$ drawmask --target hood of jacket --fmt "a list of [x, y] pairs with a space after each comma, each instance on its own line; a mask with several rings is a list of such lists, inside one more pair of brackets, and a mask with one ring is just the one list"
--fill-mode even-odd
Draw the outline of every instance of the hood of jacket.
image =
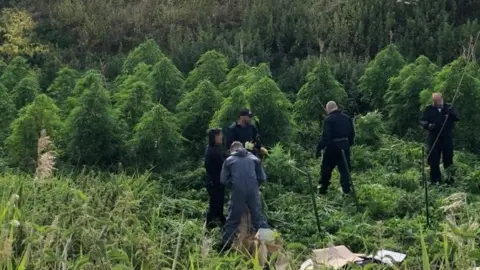
[[241, 148], [236, 151], [237, 152], [232, 153], [232, 156], [236, 156], [243, 157], [247, 156], [249, 153], [245, 148]]

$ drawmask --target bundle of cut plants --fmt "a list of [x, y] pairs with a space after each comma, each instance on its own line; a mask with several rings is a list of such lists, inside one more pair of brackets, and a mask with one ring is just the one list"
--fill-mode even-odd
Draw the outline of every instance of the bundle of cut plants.
[[[261, 229], [256, 232], [253, 229], [251, 221], [251, 215], [247, 206], [242, 216], [240, 224], [238, 228], [238, 234], [236, 240], [233, 245], [235, 249], [249, 257], [257, 259], [258, 257], [258, 263], [263, 266], [275, 253], [276, 257], [275, 262], [271, 261], [270, 263], [275, 264], [275, 269], [285, 269], [288, 262], [284, 253], [280, 237], [274, 232], [269, 229]], [[265, 232], [269, 235], [268, 240], [262, 237]]]

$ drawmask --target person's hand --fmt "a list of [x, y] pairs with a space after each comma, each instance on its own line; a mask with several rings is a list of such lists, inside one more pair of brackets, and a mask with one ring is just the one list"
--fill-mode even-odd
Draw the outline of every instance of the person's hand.
[[265, 156], [268, 156], [269, 154], [268, 150], [266, 148], [262, 147], [260, 149], [261, 154]]
[[433, 130], [435, 128], [435, 124], [429, 124], [428, 127], [429, 130]]
[[249, 150], [253, 150], [254, 144], [251, 142], [247, 141], [246, 143], [245, 141], [245, 149]]

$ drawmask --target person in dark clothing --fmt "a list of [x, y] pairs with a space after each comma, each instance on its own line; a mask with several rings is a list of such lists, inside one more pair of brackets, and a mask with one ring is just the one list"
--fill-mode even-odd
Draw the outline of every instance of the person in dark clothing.
[[450, 173], [448, 174], [447, 183], [454, 183], [453, 174], [453, 135], [454, 123], [460, 120], [457, 110], [450, 104], [445, 104], [440, 93], [433, 93], [432, 98], [433, 104], [426, 107], [420, 121], [422, 128], [428, 131], [428, 136], [427, 140], [428, 150], [427, 155], [430, 168], [430, 179], [433, 184], [441, 183], [440, 159], [442, 154], [443, 164], [445, 169], [449, 169]]
[[246, 207], [250, 210], [253, 226], [255, 230], [262, 228], [269, 228], [268, 224], [262, 213], [259, 186], [266, 181], [266, 175], [262, 166], [260, 159], [245, 149], [240, 142], [237, 141], [232, 143], [230, 150], [231, 154], [226, 160], [223, 165], [220, 179], [221, 183], [231, 188], [231, 195], [227, 219], [224, 227], [224, 231], [222, 239], [222, 247], [221, 251], [229, 249], [234, 239], [234, 236]]
[[231, 144], [235, 141], [241, 142], [246, 149], [254, 154], [258, 156], [259, 152], [263, 155], [268, 155], [268, 151], [263, 147], [258, 139], [259, 135], [256, 127], [250, 123], [252, 115], [251, 111], [248, 109], [242, 109], [240, 112], [238, 121], [233, 123], [228, 129], [227, 135], [226, 142], [227, 147], [230, 148]]
[[[320, 141], [317, 146], [316, 157], [319, 158], [322, 154], [324, 152], [321, 168], [320, 185], [319, 194], [326, 194], [329, 186], [333, 169], [337, 166], [341, 177], [341, 184], [343, 192], [347, 194], [350, 192], [350, 184], [348, 175], [350, 166], [350, 146], [353, 145], [355, 134], [353, 122], [350, 117], [339, 110], [337, 104], [332, 101], [327, 103], [326, 108], [328, 115], [324, 121], [323, 126], [323, 132]], [[345, 164], [341, 150], [343, 150], [347, 160], [347, 164]]]
[[220, 182], [220, 176], [224, 160], [225, 160], [226, 156], [222, 151], [221, 146], [223, 142], [223, 137], [221, 129], [210, 129], [208, 136], [208, 145], [205, 151], [204, 165], [207, 173], [207, 177], [205, 185], [209, 196], [209, 206], [206, 218], [206, 225], [207, 229], [212, 229], [217, 225], [222, 226], [225, 222], [225, 217], [223, 213], [225, 194], [225, 187]]

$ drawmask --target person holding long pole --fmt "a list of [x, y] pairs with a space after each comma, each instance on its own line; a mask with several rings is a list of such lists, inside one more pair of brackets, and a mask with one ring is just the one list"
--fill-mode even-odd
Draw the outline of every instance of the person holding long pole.
[[[450, 104], [444, 103], [441, 93], [432, 93], [432, 104], [427, 106], [424, 111], [420, 122], [423, 129], [428, 130], [428, 136], [427, 140], [428, 150], [427, 160], [430, 167], [430, 180], [432, 184], [439, 184], [441, 181], [440, 160], [442, 155], [443, 163], [445, 169], [453, 168], [453, 135], [454, 123], [460, 120], [460, 118], [456, 109]], [[448, 173], [447, 183], [452, 184], [454, 181], [453, 177], [454, 173], [451, 169], [449, 175]]]

